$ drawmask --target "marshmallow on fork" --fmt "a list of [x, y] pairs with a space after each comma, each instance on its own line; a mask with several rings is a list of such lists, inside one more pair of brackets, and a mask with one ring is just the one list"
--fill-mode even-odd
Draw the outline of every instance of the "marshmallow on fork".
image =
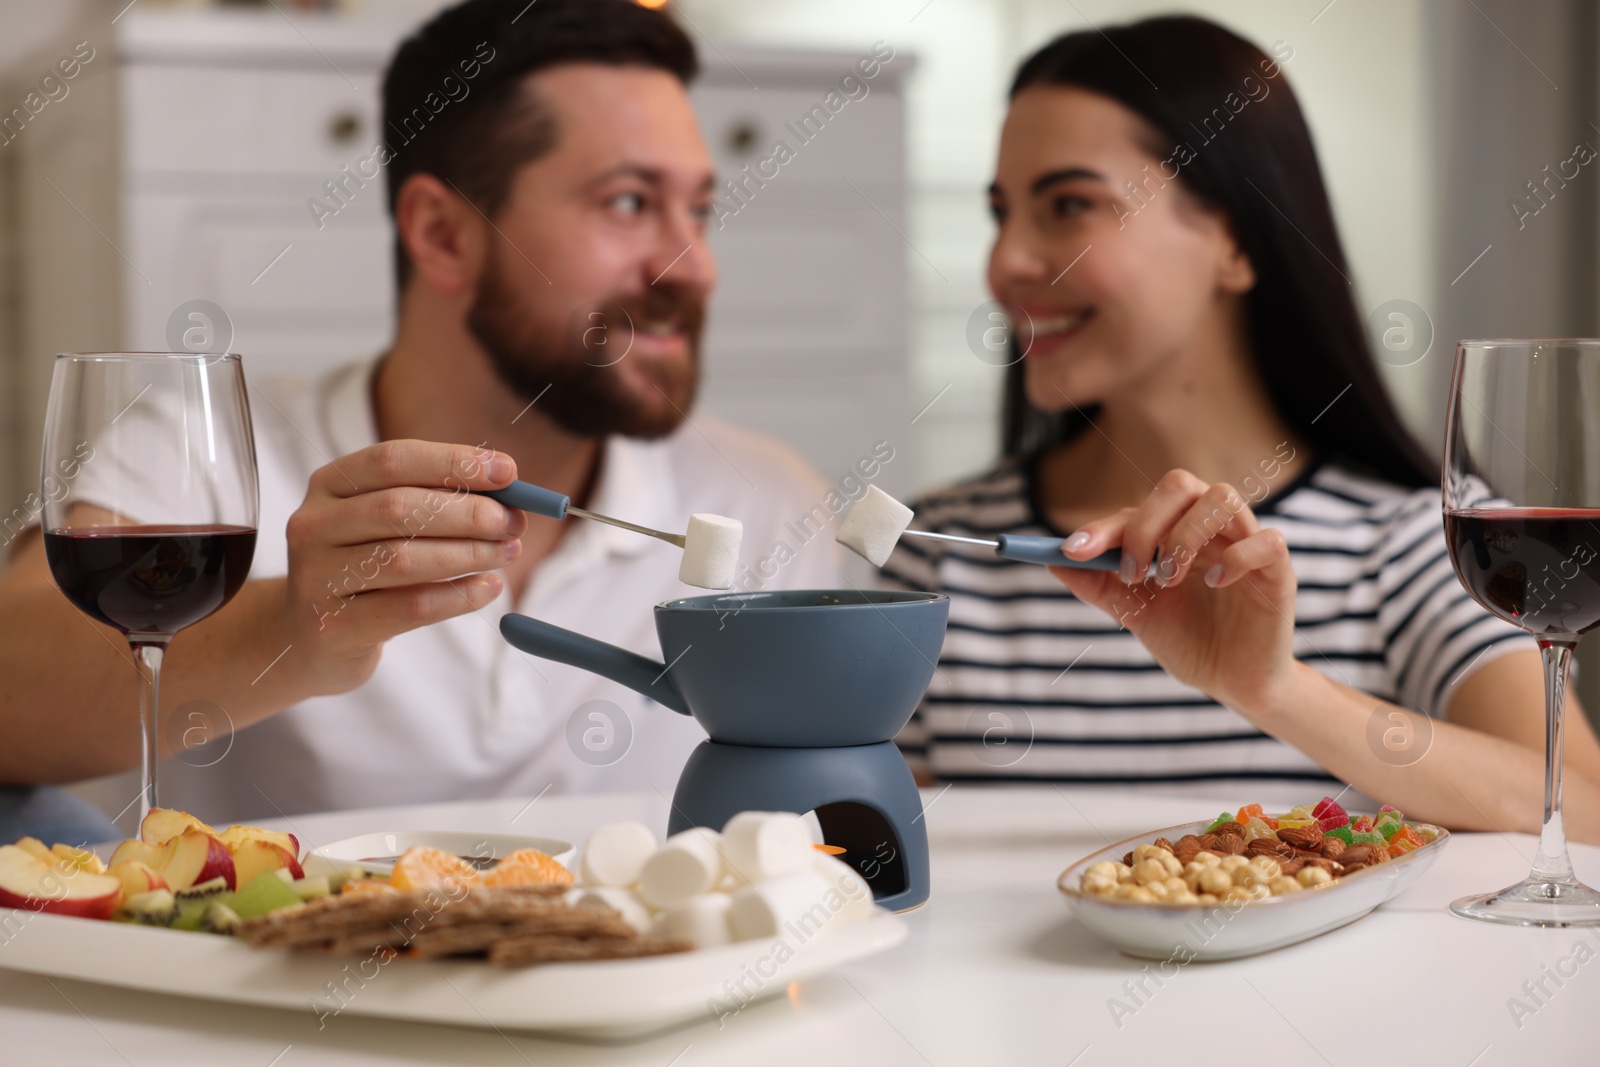
[[[836, 534], [837, 541], [880, 568], [886, 563], [898, 538], [908, 536], [993, 547], [997, 557], [1014, 561], [1072, 568], [1116, 571], [1120, 564], [1120, 549], [1112, 549], [1088, 560], [1077, 560], [1063, 555], [1063, 538], [1004, 534], [992, 539], [908, 529], [914, 512], [876, 486], [870, 486], [865, 495], [842, 521]], [[1156, 562], [1152, 561], [1147, 574], [1155, 575]]]
[[507, 506], [561, 520], [572, 514], [666, 541], [684, 550], [678, 578], [686, 584], [712, 589], [726, 589], [733, 587], [742, 535], [742, 522], [715, 514], [699, 513], [691, 515], [686, 534], [673, 534], [634, 524], [571, 505], [569, 497], [526, 482], [516, 481], [504, 489], [481, 491], [485, 495]]

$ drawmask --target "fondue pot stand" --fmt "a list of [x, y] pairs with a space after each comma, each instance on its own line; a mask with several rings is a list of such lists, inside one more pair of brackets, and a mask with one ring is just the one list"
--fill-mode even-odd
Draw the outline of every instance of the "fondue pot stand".
[[710, 736], [688, 759], [673, 797], [669, 834], [698, 825], [720, 830], [731, 816], [743, 810], [815, 811], [826, 843], [865, 878], [878, 904], [899, 911], [920, 906], [929, 896], [928, 849], [920, 799], [912, 774], [891, 739], [907, 723], [932, 677], [943, 641], [950, 603], [945, 595], [890, 591], [804, 590], [698, 596], [659, 603], [653, 610], [664, 663], [523, 615], [509, 614], [501, 619], [501, 633], [510, 644], [535, 656], [580, 667], [621, 683], [681, 714], [693, 715]]

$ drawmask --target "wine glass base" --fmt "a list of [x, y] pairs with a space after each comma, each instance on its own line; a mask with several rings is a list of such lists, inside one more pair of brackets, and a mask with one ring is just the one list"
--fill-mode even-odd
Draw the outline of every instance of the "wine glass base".
[[1473, 920], [1509, 925], [1563, 928], [1567, 927], [1600, 926], [1600, 892], [1576, 881], [1555, 882], [1530, 878], [1493, 893], [1457, 899], [1449, 908], [1456, 915]]

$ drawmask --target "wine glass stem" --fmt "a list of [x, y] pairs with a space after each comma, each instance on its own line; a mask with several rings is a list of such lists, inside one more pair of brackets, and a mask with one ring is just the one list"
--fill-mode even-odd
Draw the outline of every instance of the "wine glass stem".
[[1547, 709], [1545, 797], [1543, 822], [1539, 847], [1530, 877], [1535, 881], [1574, 883], [1574, 874], [1568, 855], [1561, 812], [1564, 747], [1563, 721], [1566, 685], [1570, 661], [1577, 642], [1575, 638], [1543, 639], [1539, 641], [1544, 671]]
[[140, 678], [141, 767], [141, 822], [151, 809], [158, 806], [157, 781], [157, 765], [159, 758], [158, 714], [160, 673], [165, 649], [165, 642], [132, 641]]

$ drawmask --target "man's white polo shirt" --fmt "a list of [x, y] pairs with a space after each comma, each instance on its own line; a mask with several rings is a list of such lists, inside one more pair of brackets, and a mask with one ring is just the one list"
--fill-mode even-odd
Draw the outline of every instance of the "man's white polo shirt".
[[[230, 737], [219, 736], [161, 764], [161, 801], [215, 823], [319, 810], [580, 791], [672, 792], [684, 760], [705, 735], [697, 723], [608, 680], [516, 651], [500, 637], [497, 621], [508, 611], [520, 612], [659, 659], [651, 607], [660, 601], [707, 592], [677, 582], [681, 550], [655, 539], [573, 517], [556, 551], [540, 567], [515, 605], [508, 591], [483, 610], [404, 634], [388, 642], [374, 677], [354, 692], [310, 699]], [[796, 555], [756, 588], [831, 588], [842, 584], [831, 528], [801, 541], [799, 521], [830, 493], [812, 469], [786, 446], [699, 415], [659, 442], [608, 438], [592, 509], [654, 528], [681, 532], [692, 512], [722, 513], [745, 524], [741, 566], [770, 556], [779, 541]], [[260, 477], [260, 534], [250, 578], [275, 578], [286, 573], [285, 523], [302, 501], [313, 470], [377, 441], [370, 387], [374, 361], [344, 367], [317, 383], [273, 382], [251, 390]], [[87, 787], [88, 794], [115, 809], [138, 792], [133, 776], [119, 775]], [[246, 650], [249, 671], [296, 669], [296, 650], [263, 646]], [[213, 708], [164, 708], [168, 737], [219, 715]]]

